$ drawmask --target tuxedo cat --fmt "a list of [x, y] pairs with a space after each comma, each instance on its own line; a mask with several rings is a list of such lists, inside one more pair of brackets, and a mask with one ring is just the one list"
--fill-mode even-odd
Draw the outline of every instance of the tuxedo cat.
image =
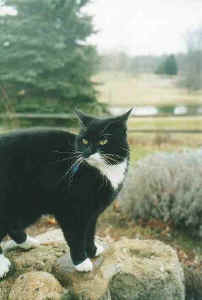
[[[94, 242], [95, 229], [97, 218], [112, 201], [120, 190], [127, 172], [129, 160], [129, 149], [127, 141], [126, 123], [131, 111], [120, 116], [103, 119], [88, 116], [81, 112], [77, 112], [81, 125], [81, 132], [77, 135], [62, 130], [50, 129], [27, 129], [5, 134], [0, 136], [0, 242], [7, 233], [12, 239], [9, 243], [11, 248], [16, 246], [27, 249], [38, 245], [37, 241], [27, 235], [24, 231], [26, 227], [33, 223], [43, 214], [50, 214], [54, 215], [62, 229], [65, 238], [70, 248], [70, 256], [77, 271], [92, 271], [93, 265], [90, 259], [102, 253], [103, 247]], [[0, 247], [0, 279], [9, 271], [10, 263]]]

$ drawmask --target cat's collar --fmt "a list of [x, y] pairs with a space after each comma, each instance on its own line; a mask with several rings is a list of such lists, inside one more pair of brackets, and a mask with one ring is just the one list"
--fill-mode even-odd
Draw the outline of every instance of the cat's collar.
[[79, 164], [75, 163], [72, 168], [72, 172], [74, 176], [75, 175], [79, 169]]

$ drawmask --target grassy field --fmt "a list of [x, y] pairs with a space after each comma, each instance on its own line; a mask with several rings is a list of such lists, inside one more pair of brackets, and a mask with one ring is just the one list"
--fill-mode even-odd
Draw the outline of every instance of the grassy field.
[[[159, 106], [160, 105], [202, 105], [202, 90], [200, 91], [190, 93], [185, 89], [177, 87], [177, 82], [178, 78], [174, 77], [158, 76], [154, 74], [142, 74], [134, 76], [125, 73], [111, 72], [101, 72], [95, 77], [95, 81], [100, 83], [97, 88], [99, 92], [99, 100], [115, 107], [131, 107], [149, 105]], [[132, 153], [132, 158], [136, 160], [150, 153], [158, 151], [168, 151], [181, 150], [188, 147], [192, 147], [193, 148], [202, 146], [202, 135], [198, 134], [170, 134], [166, 133], [161, 134], [157, 133], [152, 134], [148, 133], [130, 133], [129, 136]], [[145, 117], [137, 118], [135, 116], [129, 119], [128, 126], [129, 130], [138, 129], [150, 129], [154, 130], [158, 129], [165, 130], [173, 129], [178, 130], [197, 130], [202, 129], [202, 116], [184, 117], [180, 116], [166, 117]]]
[[184, 116], [186, 117], [173, 117], [165, 118], [161, 117], [157, 118], [136, 118], [134, 117], [130, 118], [129, 123], [129, 128], [140, 129], [167, 129], [188, 130], [195, 130], [202, 129], [202, 116], [188, 117]]
[[126, 106], [147, 105], [160, 105], [193, 104], [202, 104], [202, 91], [195, 92], [189, 93], [186, 89], [178, 88], [176, 84], [177, 80], [177, 77], [166, 77], [160, 76], [153, 74], [142, 74], [134, 76], [125, 73], [113, 72], [101, 72], [96, 75], [94, 79], [99, 84], [97, 88], [99, 92], [99, 101], [107, 103], [111, 106], [118, 106], [122, 107]]
[[197, 149], [202, 146], [202, 135], [198, 134], [167, 134], [169, 133], [161, 134], [148, 134], [138, 133], [129, 134], [129, 140], [131, 156], [131, 162], [132, 164], [136, 161], [143, 158], [148, 155], [158, 152], [168, 152], [183, 151], [187, 149]]

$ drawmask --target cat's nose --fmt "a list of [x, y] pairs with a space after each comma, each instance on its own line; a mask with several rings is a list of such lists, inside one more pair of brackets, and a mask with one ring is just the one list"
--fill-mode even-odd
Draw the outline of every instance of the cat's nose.
[[94, 153], [91, 147], [90, 146], [85, 150], [84, 154], [84, 158], [87, 158]]

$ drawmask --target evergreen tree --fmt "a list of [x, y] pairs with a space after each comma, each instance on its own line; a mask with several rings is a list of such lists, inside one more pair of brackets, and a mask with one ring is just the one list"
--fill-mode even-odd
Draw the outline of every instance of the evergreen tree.
[[178, 68], [176, 60], [174, 55], [171, 55], [169, 56], [160, 64], [155, 72], [157, 74], [176, 75], [178, 74]]
[[[10, 15], [0, 16], [0, 86], [6, 93], [13, 102], [18, 104], [17, 110], [22, 109], [22, 102], [33, 111], [37, 101], [38, 101], [40, 111], [46, 111], [48, 106], [53, 111], [61, 110], [65, 111], [69, 111], [75, 107], [86, 105], [92, 108], [97, 106], [96, 93], [91, 77], [95, 70], [97, 59], [95, 47], [86, 44], [86, 39], [93, 33], [92, 18], [83, 13], [82, 9], [90, 0], [5, 0], [3, 4], [13, 6], [16, 10], [16, 15]], [[29, 102], [31, 106], [27, 104]]]
[[174, 55], [170, 55], [170, 57], [169, 55], [165, 62], [165, 71], [167, 75], [177, 75], [178, 71], [177, 63]]

